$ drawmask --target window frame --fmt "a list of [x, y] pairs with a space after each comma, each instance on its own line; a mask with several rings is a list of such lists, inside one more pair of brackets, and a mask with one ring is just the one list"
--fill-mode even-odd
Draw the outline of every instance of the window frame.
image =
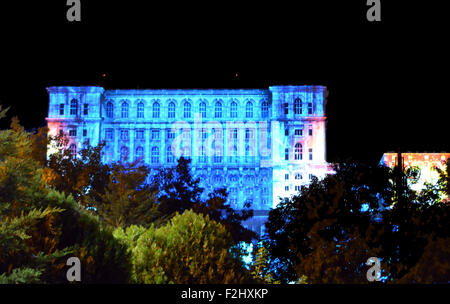
[[106, 105], [106, 117], [109, 118], [114, 118], [114, 104], [110, 101], [108, 101]]
[[159, 102], [155, 101], [152, 105], [152, 118], [160, 118], [160, 107], [161, 109]]
[[129, 104], [125, 101], [124, 100], [121, 104], [121, 118], [129, 118]]
[[253, 118], [254, 115], [253, 110], [253, 103], [251, 101], [247, 101], [246, 106], [246, 113], [245, 117], [248, 118]]
[[168, 118], [175, 118], [176, 116], [176, 104], [172, 101], [171, 101], [168, 106]]
[[222, 118], [223, 111], [222, 110], [223, 107], [221, 102], [220, 101], [216, 101], [215, 105], [214, 106], [214, 117], [217, 118]]
[[145, 106], [143, 102], [141, 101], [140, 101], [137, 106], [137, 118], [144, 118], [145, 116]]
[[303, 145], [300, 143], [296, 143], [294, 147], [294, 160], [303, 160]]
[[192, 106], [190, 102], [186, 101], [184, 104], [184, 109], [183, 107], [184, 116], [182, 117], [187, 118], [191, 118], [192, 116], [191, 114], [192, 110]]

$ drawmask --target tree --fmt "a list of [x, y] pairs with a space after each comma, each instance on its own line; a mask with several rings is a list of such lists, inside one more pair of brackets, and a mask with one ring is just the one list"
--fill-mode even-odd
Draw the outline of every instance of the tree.
[[[391, 170], [383, 166], [372, 166], [351, 162], [347, 162], [335, 166], [336, 174], [325, 178], [321, 181], [315, 180], [307, 187], [303, 187], [298, 195], [283, 201], [277, 208], [270, 212], [267, 227], [269, 238], [265, 243], [269, 251], [270, 266], [274, 271], [275, 277], [285, 282], [297, 280], [300, 276], [305, 275], [309, 283], [364, 283], [367, 268], [364, 264], [369, 257], [379, 257], [382, 261], [382, 274], [386, 282], [442, 282], [448, 279], [448, 275], [443, 275], [439, 268], [447, 269], [449, 261], [445, 248], [450, 229], [450, 206], [442, 202], [440, 193], [443, 189], [440, 184], [427, 186], [425, 190], [419, 193], [412, 191], [404, 181], [409, 178], [412, 171]], [[431, 269], [425, 277], [418, 277], [421, 270], [426, 268]], [[427, 258], [434, 249], [440, 259], [431, 259]]]
[[[63, 135], [54, 136], [49, 138], [49, 145], [55, 152], [49, 155], [44, 173], [44, 177], [47, 183], [57, 190], [73, 196], [79, 202], [89, 208], [89, 202], [98, 199], [99, 195], [104, 194], [105, 185], [108, 183], [110, 174], [110, 167], [102, 162], [102, 153], [105, 143], [100, 143], [96, 148], [86, 144], [79, 152], [78, 156], [73, 154], [70, 149], [67, 149], [68, 143], [68, 139]], [[34, 146], [40, 147], [37, 141], [41, 138], [37, 136], [33, 140]]]
[[82, 260], [83, 270], [83, 282], [127, 282], [129, 273], [129, 258], [125, 247], [114, 238], [111, 231], [96, 218], [78, 205], [71, 196], [67, 197], [47, 185], [43, 177], [43, 169], [40, 163], [33, 158], [33, 147], [28, 133], [23, 130], [15, 117], [11, 124], [11, 129], [0, 131], [0, 283], [66, 282], [65, 273], [65, 262], [69, 254], [77, 256]]
[[201, 196], [204, 190], [204, 189], [199, 186], [199, 179], [194, 179], [190, 172], [190, 166], [191, 160], [183, 157], [180, 157], [176, 166], [171, 168], [161, 169], [155, 177], [154, 185], [159, 185], [159, 192], [158, 199], [160, 211], [164, 214], [170, 215], [177, 212], [181, 213], [185, 210], [191, 209], [195, 203], [201, 202]]
[[446, 199], [446, 201], [450, 201], [450, 158], [448, 158], [445, 165], [445, 169], [442, 169], [436, 168], [439, 174], [439, 181], [438, 183], [439, 189], [443, 195]]
[[271, 284], [280, 284], [280, 281], [276, 281], [272, 272], [270, 268], [270, 259], [268, 250], [262, 245], [258, 245], [254, 247], [254, 253], [252, 262], [250, 266], [250, 270], [251, 274], [255, 280], [261, 281], [262, 283]]
[[374, 220], [377, 210], [391, 204], [393, 190], [389, 180], [391, 176], [388, 169], [381, 167], [350, 162], [346, 162], [335, 166], [336, 174], [327, 176], [321, 181], [314, 179], [309, 186], [302, 188], [299, 194], [283, 201], [269, 213], [269, 219], [266, 225], [268, 236], [265, 245], [268, 251], [275, 279], [284, 282], [293, 282], [304, 276], [308, 277], [308, 283], [361, 283], [366, 281], [364, 264], [368, 258], [377, 254], [382, 231], [381, 225]]
[[[226, 189], [222, 188], [220, 189], [216, 189], [213, 193], [209, 193], [207, 201], [201, 201], [194, 204], [192, 208], [196, 213], [207, 215], [212, 219], [222, 224], [230, 233], [235, 244], [242, 242], [250, 243], [257, 236], [255, 232], [242, 226], [242, 222], [253, 216], [253, 212], [251, 209], [235, 210], [227, 203], [227, 195]], [[246, 205], [245, 208], [250, 208], [250, 205]]]
[[[158, 199], [160, 212], [169, 217], [177, 212], [181, 213], [191, 209], [197, 213], [207, 215], [212, 219], [224, 225], [231, 234], [232, 238], [237, 245], [240, 242], [249, 242], [257, 236], [254, 232], [242, 226], [242, 222], [253, 216], [253, 210], [247, 209], [236, 211], [227, 204], [227, 193], [225, 189], [215, 189], [214, 192], [208, 194], [208, 198], [204, 200], [201, 198], [204, 191], [199, 185], [199, 179], [194, 179], [190, 172], [190, 166], [191, 160], [186, 158], [180, 157], [176, 166], [172, 168], [162, 169], [155, 177], [154, 185], [159, 185], [159, 192]], [[246, 204], [246, 208], [251, 207]]]
[[111, 165], [111, 172], [107, 183], [102, 193], [94, 193], [90, 196], [95, 198], [90, 201], [90, 205], [95, 207], [99, 215], [107, 223], [113, 227], [126, 227], [132, 225], [142, 225], [147, 227], [161, 215], [155, 202], [156, 192], [155, 187], [147, 182], [147, 178], [150, 172], [148, 167], [137, 162], [123, 164], [121, 163], [115, 163]]
[[403, 284], [416, 283], [422, 284], [425, 283], [433, 283], [448, 284], [450, 281], [450, 262], [449, 258], [450, 254], [450, 238], [437, 238], [428, 242], [418, 262], [410, 269], [406, 275], [401, 278], [398, 282]]
[[132, 255], [133, 267], [133, 280], [137, 283], [158, 284], [165, 283], [188, 284], [214, 284], [241, 283], [253, 281], [242, 264], [240, 257], [233, 256], [229, 249], [234, 245], [231, 237], [223, 225], [212, 220], [207, 216], [197, 214], [192, 211], [186, 211], [181, 215], [177, 213], [166, 225], [157, 228], [153, 225], [147, 229], [142, 227], [132, 226], [125, 229], [119, 228], [115, 231], [115, 236], [127, 244]]
[[30, 138], [32, 149], [31, 154], [33, 159], [37, 161], [42, 167], [44, 167], [47, 161], [47, 149], [49, 142], [48, 131], [48, 127], [42, 127], [38, 129], [36, 133], [32, 134], [30, 134]]

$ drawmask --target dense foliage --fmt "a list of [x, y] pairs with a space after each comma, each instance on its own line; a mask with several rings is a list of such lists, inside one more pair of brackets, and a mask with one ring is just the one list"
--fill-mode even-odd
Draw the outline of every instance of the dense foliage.
[[125, 229], [120, 228], [115, 231], [115, 236], [125, 242], [132, 253], [133, 269], [133, 281], [137, 283], [158, 283], [199, 284], [210, 283], [214, 284], [221, 283], [239, 283], [250, 282], [251, 278], [246, 273], [241, 262], [233, 256], [233, 242], [229, 233], [224, 226], [210, 219], [206, 216], [189, 211], [185, 211], [182, 215], [177, 214], [164, 226], [157, 228], [153, 226], [147, 229], [136, 226], [131, 226]]
[[71, 195], [66, 196], [47, 186], [43, 177], [44, 168], [32, 157], [33, 148], [29, 136], [18, 123], [17, 119], [13, 119], [10, 130], [0, 130], [0, 282], [8, 283], [57, 282], [67, 282], [64, 269], [67, 258], [71, 256], [78, 256], [82, 262], [83, 282], [128, 282], [130, 264], [126, 247], [113, 237], [111, 229], [103, 224], [98, 218], [90, 214], [75, 201]]
[[[243, 227], [242, 222], [252, 216], [251, 206], [240, 212], [228, 206], [226, 189], [214, 189], [208, 194], [191, 175], [190, 159], [180, 158], [176, 166], [153, 171], [140, 162], [104, 164], [101, 160], [103, 144], [93, 147], [86, 145], [77, 157], [66, 149], [67, 140], [64, 136], [48, 137], [44, 127], [34, 135], [24, 131], [15, 117], [9, 129], [0, 131], [0, 283], [66, 283], [67, 258], [74, 256], [80, 258], [82, 283], [262, 283], [366, 283], [367, 258], [380, 257], [383, 282], [404, 283], [450, 283], [450, 249], [449, 160], [445, 170], [439, 170], [440, 180], [419, 193], [412, 191], [406, 181], [414, 182], [417, 172], [413, 169], [406, 172], [349, 161], [335, 165], [335, 173], [321, 180], [315, 179], [295, 195], [282, 201], [269, 215], [265, 238], [255, 243], [252, 265], [243, 266], [242, 242], [257, 241], [255, 233]], [[55, 152], [47, 157], [47, 145]], [[5, 113], [0, 106], [0, 119]]]
[[[307, 187], [303, 187], [300, 193], [281, 202], [269, 215], [269, 220], [266, 224], [268, 236], [264, 243], [269, 252], [268, 258], [274, 278], [283, 282], [293, 282], [306, 275], [308, 283], [364, 283], [368, 267], [365, 263], [369, 257], [379, 257], [382, 261], [382, 272], [383, 280], [389, 282], [436, 282], [441, 283], [450, 281], [450, 262], [446, 245], [450, 236], [450, 205], [441, 202], [442, 187], [438, 185], [430, 185], [420, 193], [412, 192], [404, 181], [410, 177], [397, 170], [391, 170], [383, 166], [370, 166], [353, 162], [345, 162], [335, 167], [336, 174], [328, 176], [320, 181], [316, 179]], [[424, 273], [424, 277], [419, 270], [426, 269], [435, 269]], [[428, 258], [433, 250], [436, 256], [432, 259]]]

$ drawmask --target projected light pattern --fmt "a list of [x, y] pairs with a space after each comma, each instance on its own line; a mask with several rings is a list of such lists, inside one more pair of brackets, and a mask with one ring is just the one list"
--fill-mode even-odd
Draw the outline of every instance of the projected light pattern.
[[236, 209], [242, 209], [247, 202], [255, 212], [255, 216], [244, 224], [261, 234], [269, 210], [275, 206], [281, 198], [297, 193], [302, 185], [308, 184], [314, 176], [322, 178], [331, 171], [325, 159], [325, 111], [327, 92], [324, 86], [274, 86], [267, 89], [200, 89], [151, 90], [147, 89], [131, 90], [106, 90], [101, 87], [64, 87], [48, 87], [49, 97], [49, 112], [47, 120], [50, 134], [66, 133], [69, 138], [68, 147], [76, 152], [82, 148], [82, 144], [87, 141], [94, 146], [101, 141], [106, 141], [103, 161], [109, 163], [115, 161], [132, 161], [138, 158], [154, 169], [175, 165], [178, 157], [183, 156], [192, 159], [192, 174], [199, 178], [207, 193], [215, 188], [226, 187], [229, 193], [229, 203]]
[[[442, 170], [444, 170], [448, 158], [450, 158], [450, 153], [401, 153], [402, 161], [404, 170], [415, 167], [419, 169], [417, 181], [408, 181], [412, 190], [419, 191], [424, 189], [424, 184], [429, 183], [434, 184], [438, 182], [439, 176], [436, 167]], [[391, 168], [396, 167], [398, 154], [396, 153], [384, 153], [380, 162], [381, 163]]]

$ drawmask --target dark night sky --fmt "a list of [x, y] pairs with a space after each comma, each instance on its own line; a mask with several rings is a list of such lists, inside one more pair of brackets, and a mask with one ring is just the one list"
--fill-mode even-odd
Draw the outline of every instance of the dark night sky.
[[[315, 84], [328, 86], [330, 93], [328, 100], [327, 153], [329, 161], [350, 157], [378, 163], [383, 152], [401, 148], [405, 151], [450, 151], [448, 138], [447, 75], [449, 68], [448, 25], [443, 7], [420, 2], [382, 0], [382, 23], [366, 22], [366, 1], [275, 1], [271, 4], [260, 1], [244, 6], [241, 1], [212, 1], [193, 4], [189, 1], [142, 4], [150, 1], [82, 1], [82, 23], [69, 23], [66, 19], [66, 1], [35, 1], [0, 4], [1, 62], [0, 103], [11, 108], [8, 116], [17, 115], [26, 128], [34, 128], [45, 124], [48, 99], [45, 87], [55, 85], [101, 85], [107, 88], [265, 88], [271, 85], [290, 85]], [[7, 126], [5, 119], [0, 127]]]

